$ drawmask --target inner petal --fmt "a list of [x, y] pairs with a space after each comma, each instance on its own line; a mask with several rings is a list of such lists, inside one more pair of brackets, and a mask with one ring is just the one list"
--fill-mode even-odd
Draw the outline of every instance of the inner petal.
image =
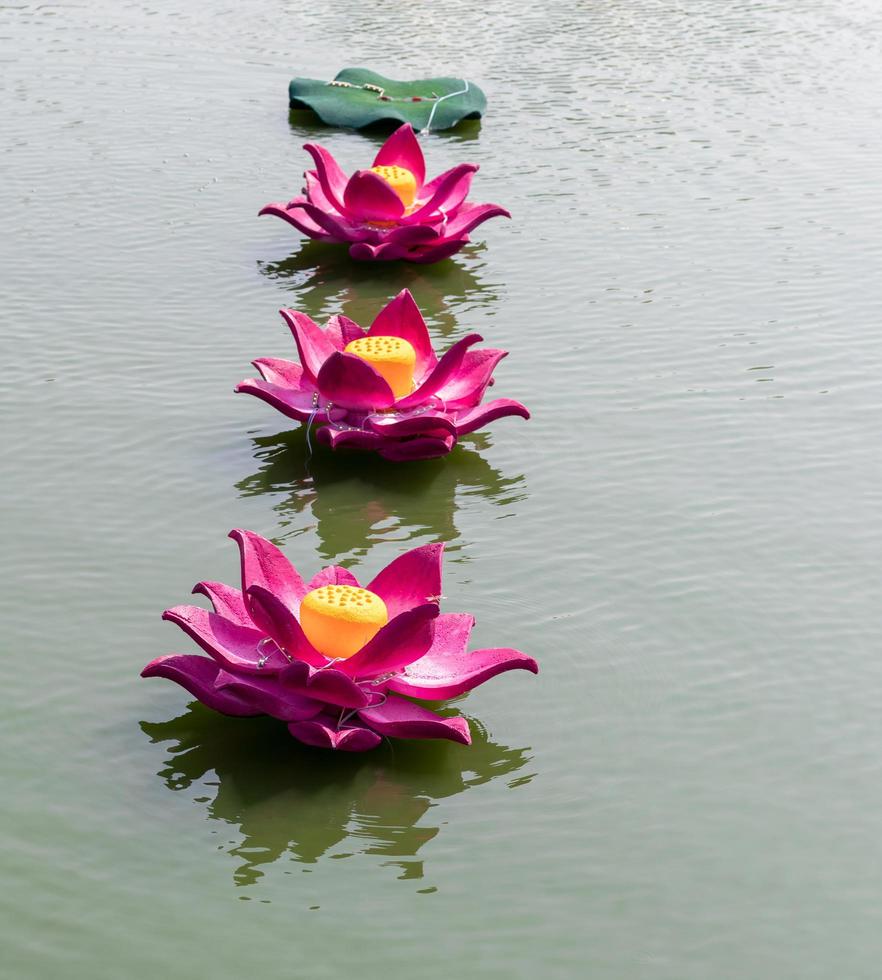
[[417, 191], [417, 182], [413, 172], [397, 165], [385, 166], [380, 165], [370, 168], [372, 172], [378, 175], [388, 183], [402, 201], [406, 209], [410, 208], [415, 202]]
[[316, 650], [331, 659], [347, 659], [364, 647], [388, 621], [387, 607], [379, 596], [365, 589], [348, 585], [329, 584], [308, 592], [300, 605], [300, 624], [307, 638]]
[[389, 385], [396, 399], [403, 397], [411, 393], [414, 387], [414, 374], [416, 359], [415, 349], [406, 339], [394, 336], [377, 336], [369, 335], [355, 340], [346, 345], [345, 352], [357, 356], [372, 366], [384, 379]]

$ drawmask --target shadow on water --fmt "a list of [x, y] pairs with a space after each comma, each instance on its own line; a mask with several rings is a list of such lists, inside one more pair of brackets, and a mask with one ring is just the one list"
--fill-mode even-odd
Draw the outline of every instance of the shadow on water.
[[306, 240], [299, 250], [278, 261], [258, 261], [259, 272], [298, 294], [290, 304], [322, 323], [331, 315], [343, 314], [365, 326], [369, 325], [382, 307], [404, 287], [411, 291], [429, 326], [445, 337], [470, 327], [468, 323], [458, 323], [457, 316], [476, 306], [491, 305], [499, 298], [493, 288], [482, 281], [481, 276], [484, 266], [481, 256], [484, 245], [467, 245], [467, 253], [428, 266], [402, 262], [386, 263], [356, 262], [349, 257], [344, 246]]
[[[281, 518], [282, 538], [308, 530], [297, 517], [310, 510], [323, 559], [344, 563], [364, 556], [377, 541], [393, 539], [400, 542], [424, 536], [433, 541], [455, 542], [460, 536], [455, 515], [471, 497], [481, 497], [505, 511], [526, 496], [524, 475], [505, 476], [489, 465], [477, 450], [489, 447], [491, 438], [484, 433], [469, 437], [470, 447], [460, 444], [444, 459], [394, 464], [366, 454], [337, 455], [315, 444], [312, 456], [307, 453], [305, 427], [275, 435], [254, 438], [254, 452], [261, 468], [235, 485], [241, 496], [278, 495], [274, 508]], [[447, 549], [449, 554], [458, 550], [455, 545]]]
[[[530, 758], [526, 749], [513, 749], [492, 742], [479, 724], [470, 720], [474, 743], [469, 747], [443, 742], [388, 742], [369, 753], [352, 755], [312, 749], [290, 738], [281, 723], [268, 718], [226, 719], [195, 703], [181, 716], [161, 723], [141, 722], [142, 731], [155, 743], [168, 743], [168, 755], [158, 773], [170, 790], [194, 792], [212, 819], [237, 827], [242, 836], [227, 851], [242, 862], [233, 874], [236, 884], [248, 887], [263, 877], [266, 867], [286, 858], [304, 865], [361, 854], [377, 856], [380, 867], [398, 867], [400, 879], [422, 879], [425, 872], [419, 850], [439, 833], [439, 827], [419, 823], [435, 802], [520, 770]], [[528, 783], [531, 773], [509, 780], [511, 788]]]

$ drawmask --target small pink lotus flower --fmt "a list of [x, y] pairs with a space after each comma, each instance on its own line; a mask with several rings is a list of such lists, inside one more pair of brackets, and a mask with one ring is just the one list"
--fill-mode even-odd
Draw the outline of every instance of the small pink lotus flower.
[[363, 589], [349, 570], [329, 565], [306, 584], [279, 548], [253, 532], [235, 529], [229, 533], [240, 547], [242, 590], [216, 582], [200, 582], [193, 589], [209, 598], [214, 611], [184, 604], [165, 611], [162, 617], [177, 624], [210, 655], [172, 655], [158, 658], [143, 668], [142, 677], [160, 676], [177, 682], [208, 707], [234, 717], [266, 714], [286, 722], [292, 735], [306, 744], [357, 752], [375, 747], [384, 736], [403, 738], [445, 738], [468, 745], [471, 739], [468, 724], [462, 717], [444, 718], [407, 698], [436, 700], [459, 696], [503, 671], [519, 668], [538, 673], [536, 660], [512, 648], [466, 650], [474, 618], [467, 614], [440, 614], [442, 544], [422, 546], [400, 555]]
[[403, 260], [428, 264], [452, 255], [469, 242], [469, 232], [485, 220], [498, 215], [510, 217], [509, 211], [497, 205], [468, 203], [465, 199], [478, 164], [462, 163], [426, 183], [424, 157], [411, 125], [405, 123], [388, 138], [374, 159], [371, 169], [358, 170], [348, 179], [330, 152], [316, 144], [303, 145], [314, 159], [316, 170], [306, 171], [304, 194], [286, 203], [269, 203], [258, 213], [278, 215], [312, 239], [350, 244], [349, 253], [356, 260]]
[[433, 458], [450, 452], [458, 438], [498, 418], [513, 415], [528, 419], [529, 411], [518, 401], [502, 398], [481, 404], [495, 367], [507, 352], [495, 349], [469, 350], [482, 337], [472, 333], [453, 345], [439, 360], [434, 351], [422, 316], [409, 291], [403, 290], [379, 313], [367, 332], [345, 316], [333, 316], [324, 331], [306, 315], [292, 310], [280, 310], [294, 336], [302, 364], [274, 358], [258, 358], [253, 363], [264, 378], [243, 380], [234, 390], [258, 396], [292, 419], [318, 426], [317, 440], [333, 449], [346, 448], [375, 451], [383, 457], [395, 461]]

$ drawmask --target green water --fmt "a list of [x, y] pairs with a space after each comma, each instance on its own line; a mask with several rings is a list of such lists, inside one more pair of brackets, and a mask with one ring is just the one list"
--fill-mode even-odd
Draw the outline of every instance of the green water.
[[[816, 980], [878, 978], [882, 941], [882, 767], [880, 348], [882, 8], [872, 0], [501, 2], [186, 5], [97, 1], [0, 7], [3, 136], [0, 158], [3, 471], [3, 785], [0, 973], [16, 980], [166, 978], [595, 978], [605, 980]], [[399, 743], [353, 759], [303, 749], [277, 723], [214, 717], [173, 684], [137, 678], [148, 659], [195, 648], [159, 615], [204, 578], [236, 582], [235, 525], [272, 536], [306, 574], [334, 559], [371, 575], [406, 547], [447, 541], [443, 609], [476, 614], [475, 646], [516, 645], [540, 660], [541, 675], [505, 674], [454, 704], [473, 724], [474, 746]], [[328, 77], [348, 63], [401, 77], [461, 72], [482, 84], [491, 105], [483, 126], [424, 139], [431, 174], [465, 159], [481, 163], [472, 197], [507, 205], [515, 218], [486, 223], [463, 254], [434, 268], [356, 266], [257, 210], [296, 193], [307, 161], [300, 144], [318, 137], [351, 170], [370, 158], [379, 137], [310, 128], [285, 113], [289, 76]], [[473, 330], [510, 352], [493, 392], [525, 401], [533, 420], [502, 419], [444, 460], [399, 468], [307, 455], [302, 435], [261, 402], [231, 393], [255, 356], [294, 356], [278, 307], [365, 320], [404, 285], [414, 292], [441, 347]]]

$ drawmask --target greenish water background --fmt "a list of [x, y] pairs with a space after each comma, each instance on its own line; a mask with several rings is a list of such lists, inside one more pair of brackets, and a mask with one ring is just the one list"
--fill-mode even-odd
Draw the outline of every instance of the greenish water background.
[[[878, 978], [882, 940], [880, 577], [880, 333], [882, 8], [869, 0], [441, 4], [95, 3], [0, 7], [3, 115], [0, 160], [3, 470], [3, 835], [0, 948], [10, 978], [372, 977], [583, 977], [625, 980]], [[191, 707], [181, 689], [136, 677], [146, 660], [191, 646], [158, 616], [202, 577], [236, 581], [233, 525], [272, 535], [306, 572], [336, 558], [371, 573], [409, 545], [448, 541], [444, 609], [477, 615], [476, 646], [516, 644], [541, 660], [541, 675], [507, 674], [457, 703], [474, 722], [475, 746], [404, 745], [345, 760], [302, 750], [272, 723], [225, 720]], [[515, 219], [485, 224], [466, 253], [435, 268], [356, 267], [256, 211], [298, 191], [310, 129], [286, 118], [289, 76], [328, 77], [348, 63], [397, 76], [461, 72], [484, 86], [490, 105], [483, 127], [424, 140], [433, 174], [465, 158], [481, 163], [473, 197], [507, 205]], [[306, 469], [302, 438], [265, 405], [231, 393], [256, 355], [292, 355], [278, 306], [365, 319], [405, 284], [414, 292], [439, 343], [475, 330], [513, 354], [500, 367], [495, 391], [527, 402], [533, 421], [502, 420], [446, 461], [396, 470], [317, 459]], [[327, 130], [318, 135], [349, 169], [365, 162], [379, 138]]]

